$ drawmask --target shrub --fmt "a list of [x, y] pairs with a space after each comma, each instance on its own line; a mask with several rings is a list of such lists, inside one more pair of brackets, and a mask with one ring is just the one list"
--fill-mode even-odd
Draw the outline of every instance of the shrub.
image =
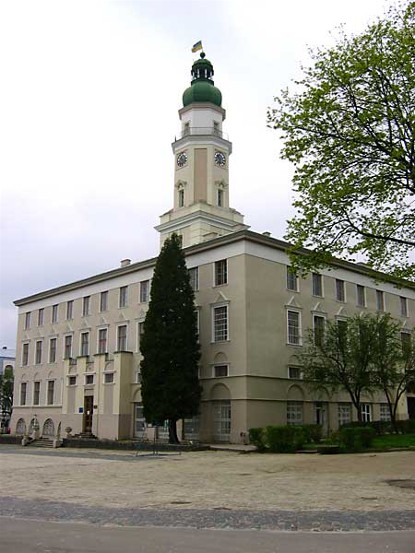
[[373, 441], [375, 434], [375, 430], [369, 426], [353, 426], [351, 427], [342, 427], [339, 433], [340, 442], [347, 450], [352, 451], [359, 451], [366, 448], [370, 447]]
[[265, 446], [272, 452], [279, 452], [283, 453], [294, 452], [303, 447], [305, 441], [305, 434], [304, 429], [300, 426], [267, 426], [265, 429]]
[[402, 420], [396, 421], [396, 431], [399, 433], [404, 434], [408, 434], [415, 433], [415, 419], [409, 419], [407, 420]]
[[262, 428], [252, 428], [250, 429], [249, 430], [249, 441], [252, 445], [256, 446], [259, 451], [263, 451], [265, 449], [264, 436], [264, 429]]
[[302, 427], [305, 437], [305, 442], [308, 443], [313, 443], [318, 444], [321, 442], [322, 438], [322, 426], [317, 424], [312, 424], [314, 425], [302, 425]]

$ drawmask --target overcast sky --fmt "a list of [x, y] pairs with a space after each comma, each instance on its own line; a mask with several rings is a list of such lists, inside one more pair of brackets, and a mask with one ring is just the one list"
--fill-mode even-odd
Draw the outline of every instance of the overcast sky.
[[301, 65], [310, 63], [308, 48], [332, 44], [336, 35], [335, 28], [344, 23], [349, 33], [359, 33], [391, 3], [383, 0], [333, 0], [249, 1], [239, 0], [35, 1], [2, 0], [0, 4], [0, 159], [1, 221], [0, 346], [15, 347], [17, 311], [12, 300], [117, 267], [124, 257], [136, 262], [158, 254], [159, 238], [153, 227], [159, 223], [159, 215], [172, 208], [174, 159], [170, 145], [179, 129], [178, 111], [184, 89], [189, 86], [191, 65], [199, 54], [191, 54], [191, 46], [201, 39], [208, 59], [214, 64], [215, 84], [221, 89], [227, 116], [224, 127], [234, 145], [230, 164], [230, 205], [245, 214], [245, 221], [256, 232], [270, 231], [274, 237], [283, 237], [287, 218], [292, 214], [291, 165], [279, 159], [278, 132], [266, 128], [266, 110], [280, 90], [301, 74]]

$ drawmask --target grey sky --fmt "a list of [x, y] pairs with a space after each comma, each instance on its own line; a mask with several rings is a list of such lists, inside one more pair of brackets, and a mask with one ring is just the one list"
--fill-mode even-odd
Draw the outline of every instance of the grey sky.
[[111, 1], [4, 1], [0, 5], [0, 40], [2, 85], [0, 89], [0, 156], [1, 220], [0, 345], [15, 347], [17, 311], [12, 302], [33, 293], [117, 267], [120, 260], [127, 257], [135, 261], [158, 255], [158, 234], [154, 229], [160, 215], [172, 207], [174, 158], [170, 146], [179, 127], [178, 112], [182, 93], [190, 81], [190, 67], [197, 56], [191, 53], [191, 45], [201, 38], [207, 56], [215, 67], [215, 84], [221, 89], [227, 116], [224, 128], [233, 144], [230, 171], [231, 206], [245, 214], [245, 220], [255, 232], [270, 231], [277, 237], [284, 235], [286, 219], [291, 215], [291, 165], [278, 159], [279, 145], [277, 132], [266, 128], [266, 109], [280, 90], [301, 74], [300, 65], [309, 62], [308, 47], [331, 44], [336, 27], [343, 22], [349, 32], [358, 32], [378, 16], [382, 16], [388, 3], [381, 0], [350, 0], [343, 2], [330, 0], [264, 1], [221, 0]]

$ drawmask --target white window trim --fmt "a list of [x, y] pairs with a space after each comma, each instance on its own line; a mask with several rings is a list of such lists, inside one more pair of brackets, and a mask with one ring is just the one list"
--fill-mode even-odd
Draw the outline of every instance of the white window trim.
[[[324, 280], [323, 275], [320, 273], [314, 272], [313, 274], [312, 272], [311, 278], [312, 296], [318, 298], [323, 298], [325, 297]], [[314, 294], [314, 278], [313, 276], [314, 274], [319, 275], [321, 280], [321, 295], [318, 295]]]
[[[356, 284], [356, 306], [361, 308], [365, 308], [367, 307], [366, 288], [364, 285]], [[359, 301], [359, 289], [362, 289], [363, 291], [363, 304], [360, 304]]]
[[[65, 333], [63, 337], [63, 355], [62, 357], [65, 361], [65, 359], [69, 359], [73, 358], [73, 347], [74, 337], [73, 333]], [[66, 347], [66, 338], [67, 336], [71, 336], [71, 354], [69, 357], [65, 357]]]
[[[299, 347], [303, 345], [302, 319], [302, 314], [301, 309], [297, 308], [286, 307], [286, 344], [291, 346], [295, 346]], [[296, 344], [290, 342], [289, 339], [289, 335], [288, 314], [289, 312], [293, 312], [298, 313], [299, 317], [299, 342]]]
[[[220, 302], [222, 303], [215, 304], [211, 306], [211, 343], [225, 343], [230, 341], [230, 317], [229, 302]], [[215, 322], [214, 318], [215, 308], [227, 307], [227, 337], [225, 340], [221, 340], [215, 341]]]
[[285, 277], [286, 281], [285, 280], [286, 290], [290, 292], [294, 292], [299, 293], [300, 291], [300, 283], [298, 274], [295, 273], [295, 289], [289, 288], [288, 285], [288, 276], [290, 272], [291, 266], [287, 265], [286, 268], [286, 273]]
[[[116, 325], [116, 351], [119, 352], [123, 352], [128, 351], [128, 344], [129, 330], [129, 326], [127, 322], [126, 321]], [[118, 345], [119, 347], [119, 328], [121, 327], [126, 327], [126, 337], [125, 339], [126, 349], [122, 350], [119, 350]]]
[[[217, 363], [213, 363], [212, 366], [212, 378], [228, 378], [229, 376], [229, 363], [227, 362], [222, 362], [224, 363], [219, 362]], [[226, 366], [227, 370], [227, 372], [226, 376], [216, 376], [215, 373], [215, 368], [218, 366]]]
[[[339, 302], [339, 303], [343, 304], [347, 303], [347, 288], [345, 279], [335, 278], [334, 287], [335, 285], [335, 301]], [[339, 281], [343, 282], [343, 286], [344, 298], [343, 300], [338, 299], [337, 294], [337, 281]]]
[[[91, 332], [87, 330], [81, 330], [79, 334], [79, 357], [89, 357], [91, 354]], [[82, 335], [84, 334], [88, 334], [88, 353], [83, 355], [82, 350], [82, 345], [83, 347], [82, 339]]]
[[[219, 259], [214, 261], [213, 264], [213, 287], [215, 288], [225, 286], [229, 284], [229, 269], [228, 258], [222, 258], [224, 259]], [[226, 282], [225, 282], [221, 284], [216, 284], [216, 264], [220, 262], [225, 262], [226, 266]]]
[[[102, 355], [108, 353], [109, 347], [108, 349], [109, 335], [109, 325], [102, 325], [98, 327], [97, 326], [96, 337], [96, 350], [97, 354], [101, 354]], [[100, 352], [100, 332], [101, 330], [105, 330], [107, 331], [106, 338], [106, 351], [104, 352]]]

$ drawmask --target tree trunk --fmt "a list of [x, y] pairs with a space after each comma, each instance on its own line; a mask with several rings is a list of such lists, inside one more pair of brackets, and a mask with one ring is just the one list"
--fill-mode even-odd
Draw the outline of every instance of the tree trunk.
[[169, 443], [172, 444], [178, 444], [179, 440], [177, 434], [177, 430], [176, 419], [169, 419]]

